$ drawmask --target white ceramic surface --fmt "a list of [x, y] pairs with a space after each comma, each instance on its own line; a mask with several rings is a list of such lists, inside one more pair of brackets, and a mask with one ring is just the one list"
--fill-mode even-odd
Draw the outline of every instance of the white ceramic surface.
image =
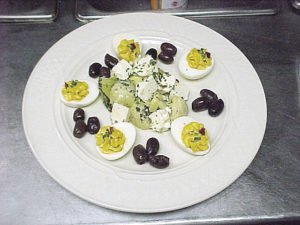
[[[196, 204], [218, 193], [235, 181], [251, 163], [259, 148], [264, 135], [267, 117], [266, 104], [263, 88], [253, 67], [239, 49], [218, 33], [200, 24], [181, 18], [159, 14], [134, 13], [115, 16], [90, 23], [79, 28], [64, 37], [49, 49], [35, 67], [28, 81], [23, 100], [23, 124], [27, 139], [35, 156], [48, 173], [65, 188], [84, 199], [104, 207], [124, 211], [145, 213], [170, 211]], [[158, 154], [167, 155], [170, 159], [170, 165], [167, 169], [159, 170], [148, 165], [137, 165], [134, 161], [131, 150], [125, 157], [115, 161], [107, 161], [98, 154], [95, 147], [95, 138], [90, 134], [81, 139], [77, 139], [72, 136], [73, 125], [72, 116], [74, 109], [66, 107], [59, 101], [59, 92], [62, 82], [71, 79], [86, 79], [98, 83], [88, 76], [88, 68], [90, 64], [97, 61], [104, 64], [104, 55], [108, 53], [113, 54], [112, 39], [114, 35], [127, 32], [133, 33], [141, 39], [144, 51], [151, 47], [159, 48], [160, 44], [165, 41], [175, 44], [179, 50], [172, 65], [158, 64], [164, 69], [179, 77], [177, 63], [184, 49], [195, 47], [205, 47], [215, 56], [215, 65], [212, 73], [200, 80], [190, 81], [182, 78], [182, 82], [190, 88], [189, 107], [189, 115], [205, 124], [210, 136], [211, 150], [206, 156], [194, 156], [181, 150], [172, 139], [170, 132], [160, 134], [149, 131], [137, 130], [136, 144], [146, 144], [146, 140], [153, 136], [159, 138], [161, 146]], [[199, 91], [204, 87], [216, 92], [225, 102], [224, 112], [218, 117], [212, 118], [205, 112], [194, 113], [191, 109], [191, 101], [199, 96]], [[98, 98], [93, 104], [85, 107], [86, 117], [98, 116], [102, 125], [110, 123], [109, 113]]]

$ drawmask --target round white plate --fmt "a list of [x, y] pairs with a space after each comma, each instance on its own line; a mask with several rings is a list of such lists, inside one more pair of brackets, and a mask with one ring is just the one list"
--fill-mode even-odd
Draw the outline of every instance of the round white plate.
[[[23, 100], [23, 124], [27, 139], [35, 156], [41, 164], [54, 179], [68, 190], [84, 199], [107, 208], [131, 212], [144, 212], [148, 213], [174, 210], [198, 203], [220, 192], [240, 176], [254, 158], [260, 146], [266, 126], [266, 103], [263, 88], [254, 69], [245, 56], [229, 41], [211, 29], [192, 21], [167, 15], [146, 13], [134, 13], [115, 16], [90, 23], [79, 28], [64, 37], [48, 50], [35, 67], [28, 81]], [[104, 64], [104, 56], [107, 52], [114, 55], [111, 42], [114, 35], [126, 32], [133, 33], [141, 38], [144, 53], [150, 47], [158, 48], [162, 42], [171, 42], [177, 46], [178, 52], [172, 65], [158, 64], [165, 70], [179, 77], [177, 65], [179, 57], [185, 49], [192, 47], [205, 47], [215, 56], [215, 66], [211, 74], [200, 80], [195, 81], [181, 80], [190, 88], [189, 107], [189, 115], [205, 124], [210, 136], [211, 152], [204, 156], [193, 156], [181, 150], [172, 139], [170, 132], [160, 134], [149, 131], [138, 130], [135, 144], [145, 144], [147, 139], [153, 136], [159, 138], [161, 147], [159, 153], [170, 157], [170, 167], [160, 170], [152, 167], [148, 164], [136, 165], [131, 151], [122, 159], [115, 161], [106, 161], [97, 153], [94, 136], [88, 134], [80, 140], [72, 136], [73, 125], [72, 116], [74, 109], [64, 106], [59, 99], [59, 91], [63, 82], [72, 79], [86, 79], [98, 83], [88, 76], [88, 66], [95, 61]], [[216, 92], [225, 102], [224, 112], [216, 118], [208, 116], [207, 111], [195, 113], [191, 110], [191, 101], [199, 96], [199, 91], [204, 87]], [[98, 116], [102, 125], [110, 123], [110, 116], [100, 98], [91, 105], [85, 108], [86, 116]]]

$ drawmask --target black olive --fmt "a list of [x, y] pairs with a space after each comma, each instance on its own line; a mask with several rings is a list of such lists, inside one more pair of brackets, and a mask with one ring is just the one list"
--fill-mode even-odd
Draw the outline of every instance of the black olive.
[[161, 169], [165, 168], [169, 166], [169, 158], [163, 155], [157, 155], [155, 156], [149, 155], [149, 161], [150, 165], [151, 165], [156, 168]]
[[92, 134], [96, 134], [99, 131], [100, 127], [100, 123], [98, 118], [96, 117], [89, 117], [88, 120], [87, 125], [87, 129], [88, 133]]
[[156, 155], [158, 153], [159, 147], [159, 142], [156, 138], [152, 137], [150, 138], [149, 138], [146, 144], [146, 151], [148, 155]]
[[218, 100], [213, 102], [209, 105], [208, 110], [209, 115], [215, 117], [219, 115], [220, 115], [224, 108], [224, 103], [222, 99], [218, 99]]
[[77, 138], [79, 138], [83, 137], [86, 132], [86, 125], [84, 121], [82, 120], [77, 120], [74, 127], [73, 131], [73, 135]]
[[148, 157], [148, 156], [144, 147], [145, 146], [143, 146], [139, 144], [140, 145], [135, 146], [133, 150], [133, 156], [134, 158], [138, 165], [139, 163], [140, 165], [145, 163], [146, 161], [147, 163]]
[[157, 50], [153, 48], [150, 48], [146, 53], [146, 55], [150, 55], [155, 61], [157, 58]]
[[108, 54], [106, 54], [105, 57], [105, 64], [106, 64], [108, 68], [112, 69], [118, 62], [118, 59]]
[[166, 64], [171, 64], [174, 60], [173, 56], [166, 54], [168, 53], [162, 52], [158, 55], [159, 60]]
[[79, 108], [78, 108], [74, 111], [73, 115], [73, 119], [76, 123], [77, 120], [84, 120], [85, 118], [85, 113], [83, 109]]
[[110, 69], [106, 67], [102, 67], [100, 70], [100, 75], [98, 76], [108, 78], [112, 75], [111, 74]]
[[89, 76], [93, 78], [95, 78], [99, 77], [100, 73], [100, 70], [102, 66], [100, 63], [94, 63], [90, 65], [89, 70]]
[[173, 44], [165, 42], [166, 43], [162, 43], [161, 46], [162, 53], [163, 52], [167, 53], [167, 55], [174, 57], [176, 55], [177, 51], [177, 49]]
[[208, 102], [206, 97], [199, 97], [195, 99], [192, 103], [192, 110], [195, 112], [199, 112], [207, 109], [208, 107]]
[[200, 95], [203, 97], [206, 97], [207, 99], [207, 101], [209, 105], [213, 102], [217, 101], [218, 99], [217, 93], [216, 95], [213, 91], [212, 91], [208, 89], [203, 89], [200, 91]]

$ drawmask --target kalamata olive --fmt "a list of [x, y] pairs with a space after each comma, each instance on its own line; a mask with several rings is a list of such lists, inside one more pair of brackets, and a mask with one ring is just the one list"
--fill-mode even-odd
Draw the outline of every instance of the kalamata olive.
[[108, 54], [106, 54], [105, 57], [105, 64], [106, 64], [108, 68], [112, 69], [118, 62], [118, 59]]
[[150, 48], [146, 53], [146, 55], [150, 55], [152, 58], [156, 60], [157, 58], [157, 50], [153, 48]]
[[146, 144], [146, 151], [148, 155], [156, 155], [159, 149], [159, 142], [156, 138], [152, 137], [150, 138], [149, 138]]
[[99, 131], [100, 127], [100, 123], [98, 118], [96, 117], [89, 117], [87, 123], [87, 129], [88, 133], [92, 134], [96, 134]]
[[207, 99], [208, 104], [212, 104], [210, 103], [214, 102], [218, 100], [218, 98], [217, 94], [216, 94], [212, 91], [208, 89], [203, 89], [200, 91], [200, 95], [203, 97], [206, 97]]
[[219, 115], [220, 115], [224, 108], [224, 103], [222, 99], [218, 99], [218, 100], [213, 102], [209, 105], [208, 110], [209, 115], [215, 117]]
[[99, 76], [102, 77], [109, 78], [111, 75], [110, 69], [106, 67], [101, 67]]
[[162, 43], [161, 45], [161, 49], [163, 53], [164, 52], [168, 54], [170, 56], [174, 57], [176, 55], [177, 51], [177, 49], [173, 44], [165, 42], [166, 43]]
[[140, 165], [145, 163], [146, 161], [147, 163], [148, 157], [148, 156], [144, 147], [145, 146], [138, 144], [140, 145], [135, 146], [133, 149], [133, 156], [135, 160], [138, 163], [136, 164], [140, 164]]
[[86, 132], [86, 125], [84, 121], [82, 120], [77, 120], [74, 127], [73, 131], [73, 135], [77, 138], [79, 138], [83, 137]]
[[166, 64], [171, 64], [174, 60], [173, 56], [169, 55], [165, 52], [162, 51], [158, 56], [159, 60]]
[[208, 107], [208, 102], [206, 97], [199, 97], [195, 99], [192, 103], [192, 110], [195, 112], [199, 112], [207, 109]]
[[155, 156], [149, 155], [149, 161], [150, 165], [151, 165], [156, 168], [161, 169], [165, 168], [169, 166], [169, 158], [163, 155], [157, 155]]
[[85, 118], [85, 113], [83, 109], [79, 108], [78, 108], [74, 111], [73, 115], [73, 119], [76, 123], [77, 120], [84, 120]]
[[89, 70], [89, 76], [93, 78], [95, 78], [99, 77], [100, 73], [100, 70], [102, 66], [100, 63], [94, 63], [90, 65]]

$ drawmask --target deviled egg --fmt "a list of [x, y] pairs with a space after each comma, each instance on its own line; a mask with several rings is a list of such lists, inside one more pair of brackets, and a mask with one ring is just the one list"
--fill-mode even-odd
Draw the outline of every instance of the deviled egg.
[[132, 147], [135, 141], [136, 135], [136, 130], [134, 126], [130, 123], [125, 122], [121, 122], [108, 126], [104, 126], [100, 129], [96, 135], [96, 145], [97, 149], [101, 156], [107, 160], [116, 160], [122, 157], [127, 154]]
[[171, 133], [173, 137], [176, 142], [181, 148], [182, 149], [187, 152], [194, 155], [204, 155], [208, 153], [210, 149], [209, 139], [208, 138], [207, 131], [204, 127], [204, 125], [198, 122], [194, 119], [186, 116], [182, 117], [180, 117], [174, 120], [171, 125]]
[[64, 83], [63, 87], [61, 89], [60, 94], [60, 98], [63, 103], [67, 106], [72, 107], [82, 107], [86, 106], [90, 104], [96, 100], [99, 94], [98, 86], [94, 83], [89, 81], [77, 80], [71, 80], [69, 81]]
[[140, 57], [142, 49], [141, 44], [141, 42], [137, 36], [133, 34], [127, 33], [123, 33], [116, 35], [113, 39], [113, 47], [115, 51], [120, 59], [123, 59], [129, 62], [133, 62], [139, 57]]
[[203, 48], [199, 49], [194, 48], [184, 52], [179, 61], [179, 70], [182, 76], [188, 79], [193, 80], [202, 78], [208, 74], [212, 69], [214, 65], [214, 60], [211, 54], [212, 53], [207, 52], [207, 50]]

